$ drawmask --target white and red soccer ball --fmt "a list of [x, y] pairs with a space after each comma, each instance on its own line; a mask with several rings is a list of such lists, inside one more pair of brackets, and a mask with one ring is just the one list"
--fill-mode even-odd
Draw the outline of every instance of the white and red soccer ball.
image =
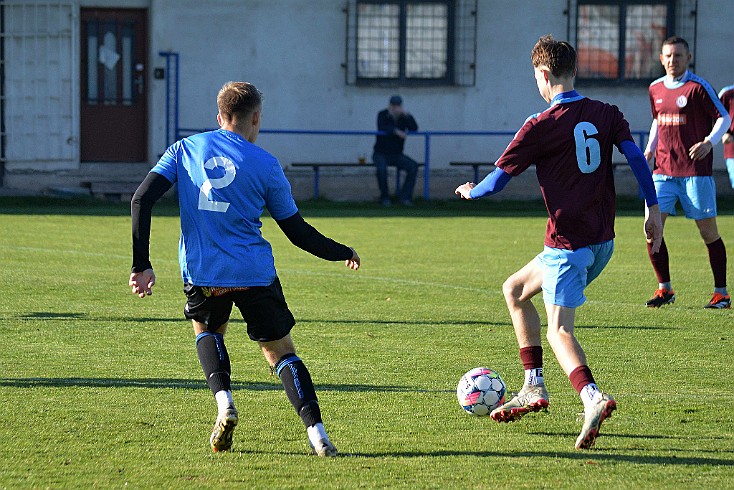
[[468, 414], [479, 416], [488, 416], [492, 410], [504, 403], [506, 391], [506, 386], [499, 374], [491, 369], [483, 367], [477, 367], [465, 373], [459, 381], [457, 388], [457, 396], [459, 403]]

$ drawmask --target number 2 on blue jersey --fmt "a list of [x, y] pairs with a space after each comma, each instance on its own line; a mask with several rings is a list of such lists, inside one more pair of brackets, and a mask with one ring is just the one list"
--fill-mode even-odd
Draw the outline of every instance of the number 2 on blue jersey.
[[210, 193], [212, 189], [220, 189], [225, 187], [232, 183], [236, 175], [236, 169], [232, 161], [225, 157], [218, 157], [209, 158], [204, 164], [204, 169], [212, 170], [216, 167], [222, 167], [226, 173], [222, 177], [211, 179], [207, 178], [203, 183], [200, 189], [198, 207], [200, 210], [220, 212], [226, 212], [230, 203], [223, 201], [216, 201], [211, 199]]
[[574, 126], [574, 135], [576, 147], [576, 153], [578, 166], [582, 173], [592, 173], [598, 168], [601, 162], [600, 147], [599, 142], [590, 136], [598, 134], [597, 128], [591, 123], [583, 121]]

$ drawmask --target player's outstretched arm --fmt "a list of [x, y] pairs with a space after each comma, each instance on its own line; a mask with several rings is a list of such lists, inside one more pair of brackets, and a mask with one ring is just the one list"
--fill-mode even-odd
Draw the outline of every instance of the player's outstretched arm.
[[491, 195], [501, 191], [512, 178], [510, 174], [505, 173], [502, 169], [497, 167], [491, 172], [478, 184], [468, 182], [460, 186], [455, 190], [455, 194], [460, 196], [465, 199], [477, 199], [487, 195]]
[[131, 288], [133, 294], [137, 294], [141, 299], [152, 294], [152, 287], [155, 285], [156, 279], [153, 269], [147, 269], [142, 272], [134, 272], [130, 274], [129, 285]]
[[325, 260], [334, 261], [345, 260], [346, 266], [354, 270], [358, 269], [360, 265], [360, 259], [354, 249], [333, 240], [325, 236], [304, 220], [300, 214], [297, 212], [289, 218], [281, 220], [276, 220], [276, 222], [289, 240], [295, 245], [305, 251]]

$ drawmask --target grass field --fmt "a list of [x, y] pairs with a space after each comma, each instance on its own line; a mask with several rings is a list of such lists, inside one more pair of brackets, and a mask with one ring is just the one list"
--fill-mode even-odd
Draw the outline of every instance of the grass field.
[[[4, 277], [0, 305], [0, 444], [3, 448], [0, 488], [734, 488], [734, 382], [730, 373], [734, 341], [734, 312], [701, 309], [710, 297], [712, 280], [706, 250], [691, 221], [672, 217], [665, 226], [677, 303], [656, 311], [641, 306], [657, 286], [642, 238], [639, 212], [625, 211], [617, 219], [616, 254], [602, 276], [587, 289], [588, 302], [577, 311], [577, 333], [600, 387], [616, 396], [619, 409], [604, 425], [594, 450], [576, 451], [573, 446], [581, 424], [575, 418], [583, 406], [546, 346], [545, 376], [551, 395], [549, 412], [530, 415], [516, 424], [502, 424], [464, 414], [455, 397], [456, 382], [465, 371], [482, 364], [501, 372], [511, 391], [521, 388], [522, 368], [501, 290], [503, 279], [531, 259], [541, 249], [545, 220], [541, 203], [442, 202], [385, 210], [369, 205], [314, 203], [302, 206], [302, 215], [324, 233], [356, 247], [364, 262], [357, 272], [315, 258], [290, 245], [272, 220], [264, 219], [263, 234], [272, 242], [285, 294], [298, 322], [292, 336], [316, 383], [326, 425], [342, 456], [333, 460], [310, 457], [304, 429], [255, 345], [246, 338], [243, 322], [236, 315], [227, 338], [240, 417], [232, 452], [213, 455], [207, 444], [216, 409], [197, 360], [191, 326], [182, 318], [183, 297], [176, 256], [179, 227], [175, 208], [169, 204], [155, 208], [151, 256], [159, 280], [154, 296], [141, 300], [131, 295], [127, 285], [130, 263], [130, 223], [127, 206], [87, 201], [0, 199], [0, 261]], [[718, 226], [729, 248], [729, 279], [734, 278], [734, 203], [723, 203]]]

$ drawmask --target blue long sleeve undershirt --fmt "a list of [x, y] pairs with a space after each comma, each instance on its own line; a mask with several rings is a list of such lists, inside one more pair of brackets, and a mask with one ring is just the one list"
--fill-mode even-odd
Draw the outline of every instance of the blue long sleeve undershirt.
[[487, 195], [491, 195], [501, 191], [512, 178], [511, 174], [508, 174], [498, 167], [497, 167], [491, 172], [485, 178], [470, 191], [470, 197], [473, 199], [477, 199]]
[[634, 142], [630, 140], [625, 140], [620, 145], [621, 150], [634, 174], [637, 181], [643, 193], [648, 207], [653, 205], [658, 204], [656, 193], [650, 170], [647, 161], [642, 152]]
[[[622, 152], [626, 159], [636, 178], [645, 198], [647, 205], [651, 206], [658, 203], [654, 185], [647, 162], [642, 152], [633, 141], [625, 140], [620, 145]], [[512, 178], [512, 176], [503, 171], [501, 168], [497, 167], [470, 191], [470, 198], [475, 199], [494, 194], [501, 191]]]

